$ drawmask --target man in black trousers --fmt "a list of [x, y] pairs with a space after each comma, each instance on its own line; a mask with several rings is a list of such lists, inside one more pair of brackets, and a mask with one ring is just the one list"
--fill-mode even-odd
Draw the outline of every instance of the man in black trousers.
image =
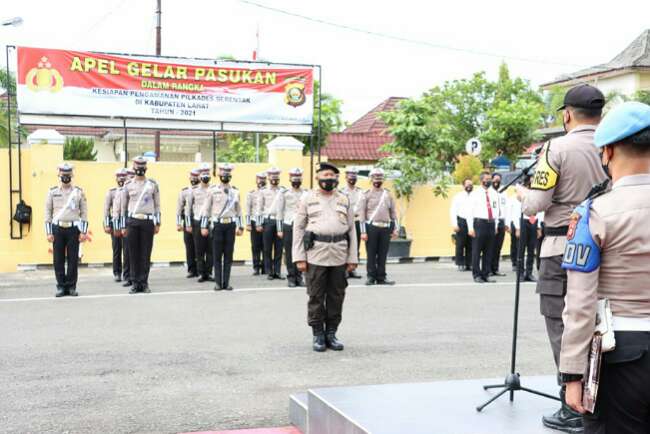
[[489, 172], [482, 172], [480, 178], [481, 182], [481, 186], [472, 192], [468, 209], [468, 220], [467, 218], [469, 236], [473, 238], [472, 245], [472, 269], [474, 281], [478, 283], [494, 282], [489, 276], [491, 271], [492, 257], [497, 229], [499, 210], [499, 199], [497, 193], [491, 186], [491, 181]]
[[492, 187], [496, 193], [499, 203], [499, 208], [497, 220], [497, 231], [495, 237], [495, 241], [493, 245], [491, 268], [490, 276], [505, 276], [505, 274], [499, 271], [501, 252], [505, 237], [506, 229], [505, 223], [506, 217], [507, 196], [505, 192], [500, 192], [502, 176], [498, 173], [492, 173]]

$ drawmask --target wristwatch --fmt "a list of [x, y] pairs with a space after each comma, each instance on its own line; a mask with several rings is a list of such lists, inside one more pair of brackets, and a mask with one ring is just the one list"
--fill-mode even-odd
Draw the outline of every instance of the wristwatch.
[[571, 374], [561, 373], [560, 375], [561, 381], [563, 384], [571, 382], [580, 381], [584, 378], [582, 374]]

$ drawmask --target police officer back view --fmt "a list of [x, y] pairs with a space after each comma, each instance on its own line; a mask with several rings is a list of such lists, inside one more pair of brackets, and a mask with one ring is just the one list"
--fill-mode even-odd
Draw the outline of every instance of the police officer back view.
[[197, 268], [195, 247], [191, 229], [192, 225], [193, 215], [185, 215], [186, 209], [190, 209], [188, 205], [192, 191], [191, 188], [199, 184], [199, 173], [198, 169], [192, 169], [189, 175], [190, 187], [184, 187], [179, 194], [177, 204], [176, 214], [177, 224], [177, 231], [182, 232], [186, 255], [187, 273], [187, 278], [193, 278], [198, 276]]
[[613, 351], [603, 352], [598, 391], [594, 414], [584, 415], [585, 433], [650, 433], [650, 427], [650, 288], [650, 229], [647, 224], [650, 219], [650, 106], [636, 102], [627, 102], [620, 105], [609, 112], [595, 132], [594, 143], [601, 151], [601, 160], [614, 181], [612, 192], [584, 201], [572, 215], [562, 268], [568, 269], [568, 285], [564, 315], [565, 325], [561, 346], [560, 371], [567, 387], [566, 396], [567, 403], [580, 413], [585, 413], [582, 403], [582, 376], [587, 370], [587, 361], [595, 326], [598, 299], [608, 299], [611, 308], [615, 345]]
[[135, 175], [134, 179], [124, 185], [124, 189], [120, 202], [122, 213], [124, 233], [128, 238], [129, 257], [131, 265], [130, 270], [130, 277], [132, 286], [129, 292], [133, 294], [139, 292], [150, 293], [148, 279], [150, 268], [154, 234], [159, 232], [161, 223], [160, 204], [160, 194], [158, 184], [153, 180], [145, 177], [147, 166], [147, 161], [143, 156], [135, 157], [133, 161]]
[[389, 191], [382, 187], [384, 178], [384, 171], [380, 168], [371, 169], [370, 175], [373, 187], [363, 193], [359, 208], [361, 239], [366, 242], [367, 264], [367, 278], [366, 285], [392, 285], [396, 282], [387, 279], [386, 270], [386, 263], [390, 240], [397, 238], [398, 228], [394, 201]]
[[329, 348], [336, 351], [343, 350], [344, 346], [335, 336], [342, 319], [342, 310], [347, 284], [346, 273], [355, 269], [358, 264], [354, 220], [354, 212], [346, 195], [337, 190], [339, 169], [331, 163], [322, 162], [317, 170], [319, 188], [308, 192], [299, 203], [294, 220], [293, 233], [293, 258], [299, 271], [306, 273], [308, 300], [308, 323], [313, 332], [313, 351], [322, 352]]
[[73, 169], [71, 165], [65, 163], [58, 166], [58, 171], [60, 182], [59, 186], [52, 187], [48, 192], [45, 205], [45, 225], [47, 240], [53, 244], [53, 262], [57, 284], [56, 298], [67, 295], [74, 296], [78, 295], [76, 290], [79, 248], [79, 243], [85, 241], [88, 227], [87, 214], [87, 205], [85, 195], [82, 189], [72, 185]]
[[[540, 294], [540, 311], [545, 318], [547, 331], [555, 362], [559, 367], [560, 347], [564, 325], [562, 319], [566, 289], [566, 273], [561, 267], [570, 217], [575, 207], [586, 198], [593, 185], [602, 182], [605, 177], [593, 142], [594, 132], [599, 122], [605, 101], [603, 94], [597, 88], [587, 85], [580, 85], [568, 91], [564, 99], [563, 120], [567, 134], [545, 144], [541, 154], [529, 190], [522, 186], [517, 186], [517, 194], [521, 202], [524, 215], [534, 215], [545, 210], [545, 238], [540, 251], [541, 263], [536, 291]], [[580, 432], [583, 418], [564, 403], [564, 387], [560, 393], [563, 405], [554, 415], [543, 417], [543, 424], [548, 427], [569, 432]]]

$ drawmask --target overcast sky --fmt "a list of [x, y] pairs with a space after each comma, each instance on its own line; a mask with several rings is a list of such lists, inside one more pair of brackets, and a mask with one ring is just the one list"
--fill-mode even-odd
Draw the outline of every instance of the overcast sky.
[[[213, 57], [226, 54], [249, 60], [255, 45], [255, 31], [259, 24], [261, 57], [268, 61], [322, 64], [324, 90], [343, 100], [344, 119], [353, 121], [389, 96], [418, 96], [424, 91], [447, 80], [466, 77], [484, 69], [490, 77], [495, 77], [499, 63], [506, 60], [513, 74], [529, 79], [535, 85], [551, 80], [560, 74], [608, 61], [650, 25], [650, 2], [637, 0], [597, 1], [464, 0], [440, 1], [405, 0], [396, 1], [354, 0], [299, 1], [295, 0], [251, 0], [264, 5], [338, 24], [466, 51], [460, 51], [398, 41], [333, 27], [263, 9], [238, 0], [162, 0], [163, 13], [162, 55], [193, 57]], [[25, 21], [21, 27], [0, 27], [0, 45], [10, 44], [54, 48], [152, 54], [155, 48], [155, 0], [2, 0], [1, 19], [20, 15]], [[491, 57], [470, 52], [492, 53]]]

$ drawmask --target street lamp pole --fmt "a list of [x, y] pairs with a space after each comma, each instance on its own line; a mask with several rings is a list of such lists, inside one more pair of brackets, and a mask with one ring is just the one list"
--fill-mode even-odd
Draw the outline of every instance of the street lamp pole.
[[[156, 56], [161, 56], [161, 0], [157, 0], [156, 17]], [[160, 161], [160, 131], [156, 129], [154, 137], [154, 145], [155, 151], [156, 161]]]

